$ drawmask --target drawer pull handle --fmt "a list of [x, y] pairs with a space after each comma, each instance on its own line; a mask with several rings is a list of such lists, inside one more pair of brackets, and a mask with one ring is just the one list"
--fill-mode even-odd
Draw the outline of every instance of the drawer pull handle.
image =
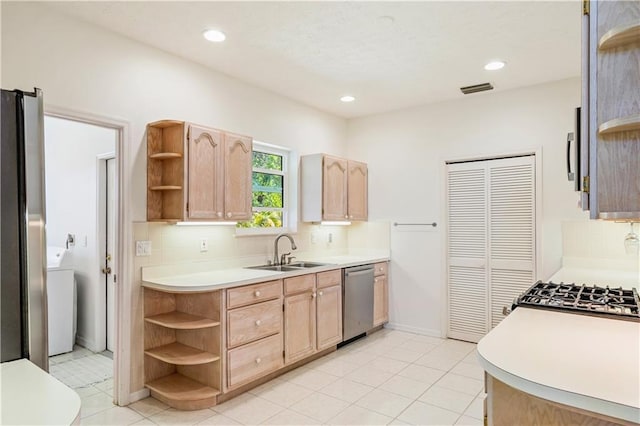
[[255, 325], [258, 326], [262, 325], [261, 324], [261, 319], [260, 321], [259, 319], [255, 321]]
[[222, 212], [217, 212], [217, 217], [222, 217], [223, 216]]
[[259, 290], [256, 290], [254, 293], [255, 297], [260, 297], [261, 293]]
[[313, 297], [311, 298], [315, 298], [316, 296], [316, 292], [313, 292], [311, 296]]
[[259, 358], [256, 358], [255, 362], [256, 364], [260, 364], [261, 362], [261, 358], [257, 357]]
[[323, 291], [319, 291], [318, 295], [319, 293], [319, 296], [321, 296], [323, 295]]

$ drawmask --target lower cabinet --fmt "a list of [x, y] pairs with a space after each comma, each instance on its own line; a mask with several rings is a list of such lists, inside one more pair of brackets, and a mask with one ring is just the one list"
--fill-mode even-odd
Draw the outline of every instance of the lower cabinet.
[[249, 382], [276, 370], [283, 366], [283, 362], [282, 353], [283, 349], [282, 334], [277, 334], [252, 343], [247, 344], [232, 350], [228, 351], [228, 386], [232, 388]]
[[342, 270], [337, 270], [318, 274], [318, 287], [316, 301], [316, 320], [317, 350], [322, 350], [335, 345], [342, 341], [342, 283]]
[[388, 322], [389, 318], [388, 309], [388, 266], [387, 262], [383, 262], [375, 264], [374, 281], [374, 326], [378, 326]]

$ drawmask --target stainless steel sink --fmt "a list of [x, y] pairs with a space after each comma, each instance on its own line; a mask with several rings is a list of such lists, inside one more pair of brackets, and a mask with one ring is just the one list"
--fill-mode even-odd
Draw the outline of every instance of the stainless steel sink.
[[311, 268], [319, 267], [327, 265], [323, 263], [307, 262], [295, 262], [290, 264], [284, 265], [261, 265], [257, 266], [247, 267], [249, 269], [257, 269], [275, 271], [280, 271], [284, 272], [293, 271], [298, 271]]

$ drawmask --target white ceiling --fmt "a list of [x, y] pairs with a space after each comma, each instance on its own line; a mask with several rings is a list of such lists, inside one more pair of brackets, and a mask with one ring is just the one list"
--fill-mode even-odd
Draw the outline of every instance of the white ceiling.
[[[311, 106], [344, 117], [356, 117], [462, 97], [459, 87], [490, 81], [501, 90], [576, 76], [580, 75], [580, 1], [554, 2], [450, 2], [65, 2], [48, 4], [67, 14], [95, 24]], [[204, 28], [216, 28], [226, 32], [227, 40], [222, 44], [206, 42], [201, 35]], [[503, 70], [491, 72], [483, 70], [483, 65], [491, 59], [502, 59], [508, 63]], [[338, 98], [345, 94], [353, 94], [357, 100], [345, 105]], [[380, 17], [393, 16], [393, 23]]]

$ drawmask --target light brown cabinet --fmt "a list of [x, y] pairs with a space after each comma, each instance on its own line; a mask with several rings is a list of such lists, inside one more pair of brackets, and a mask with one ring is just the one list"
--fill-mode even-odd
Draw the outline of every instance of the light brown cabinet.
[[144, 289], [144, 347], [145, 351], [144, 368], [145, 386], [149, 389], [153, 397], [175, 408], [183, 410], [197, 410], [215, 405], [217, 396], [222, 388], [221, 383], [221, 343], [220, 320], [221, 304], [220, 291], [197, 294], [171, 293]]
[[640, 67], [640, 3], [636, 1], [585, 1], [583, 11], [583, 53], [582, 132], [583, 136], [582, 153], [588, 161], [582, 161], [583, 173], [588, 174], [584, 190], [588, 195], [588, 202], [583, 196], [583, 208], [587, 205], [592, 219], [623, 220], [640, 220]]
[[342, 275], [341, 270], [330, 271], [285, 279], [285, 302], [284, 306], [285, 338], [285, 363], [290, 364], [306, 357], [318, 351], [334, 346], [342, 341]]
[[302, 215], [302, 221], [307, 222], [332, 221], [366, 221], [368, 216], [368, 169], [366, 164], [324, 154], [314, 154], [301, 157]]
[[147, 221], [163, 221], [204, 220], [208, 221], [225, 220], [233, 221], [251, 219], [251, 208], [252, 138], [194, 124], [177, 121], [164, 120], [147, 125], [147, 149], [148, 153], [147, 174], [148, 187], [147, 204]]
[[374, 265], [374, 326], [378, 326], [388, 322], [389, 317], [388, 310], [388, 262], [382, 262]]

